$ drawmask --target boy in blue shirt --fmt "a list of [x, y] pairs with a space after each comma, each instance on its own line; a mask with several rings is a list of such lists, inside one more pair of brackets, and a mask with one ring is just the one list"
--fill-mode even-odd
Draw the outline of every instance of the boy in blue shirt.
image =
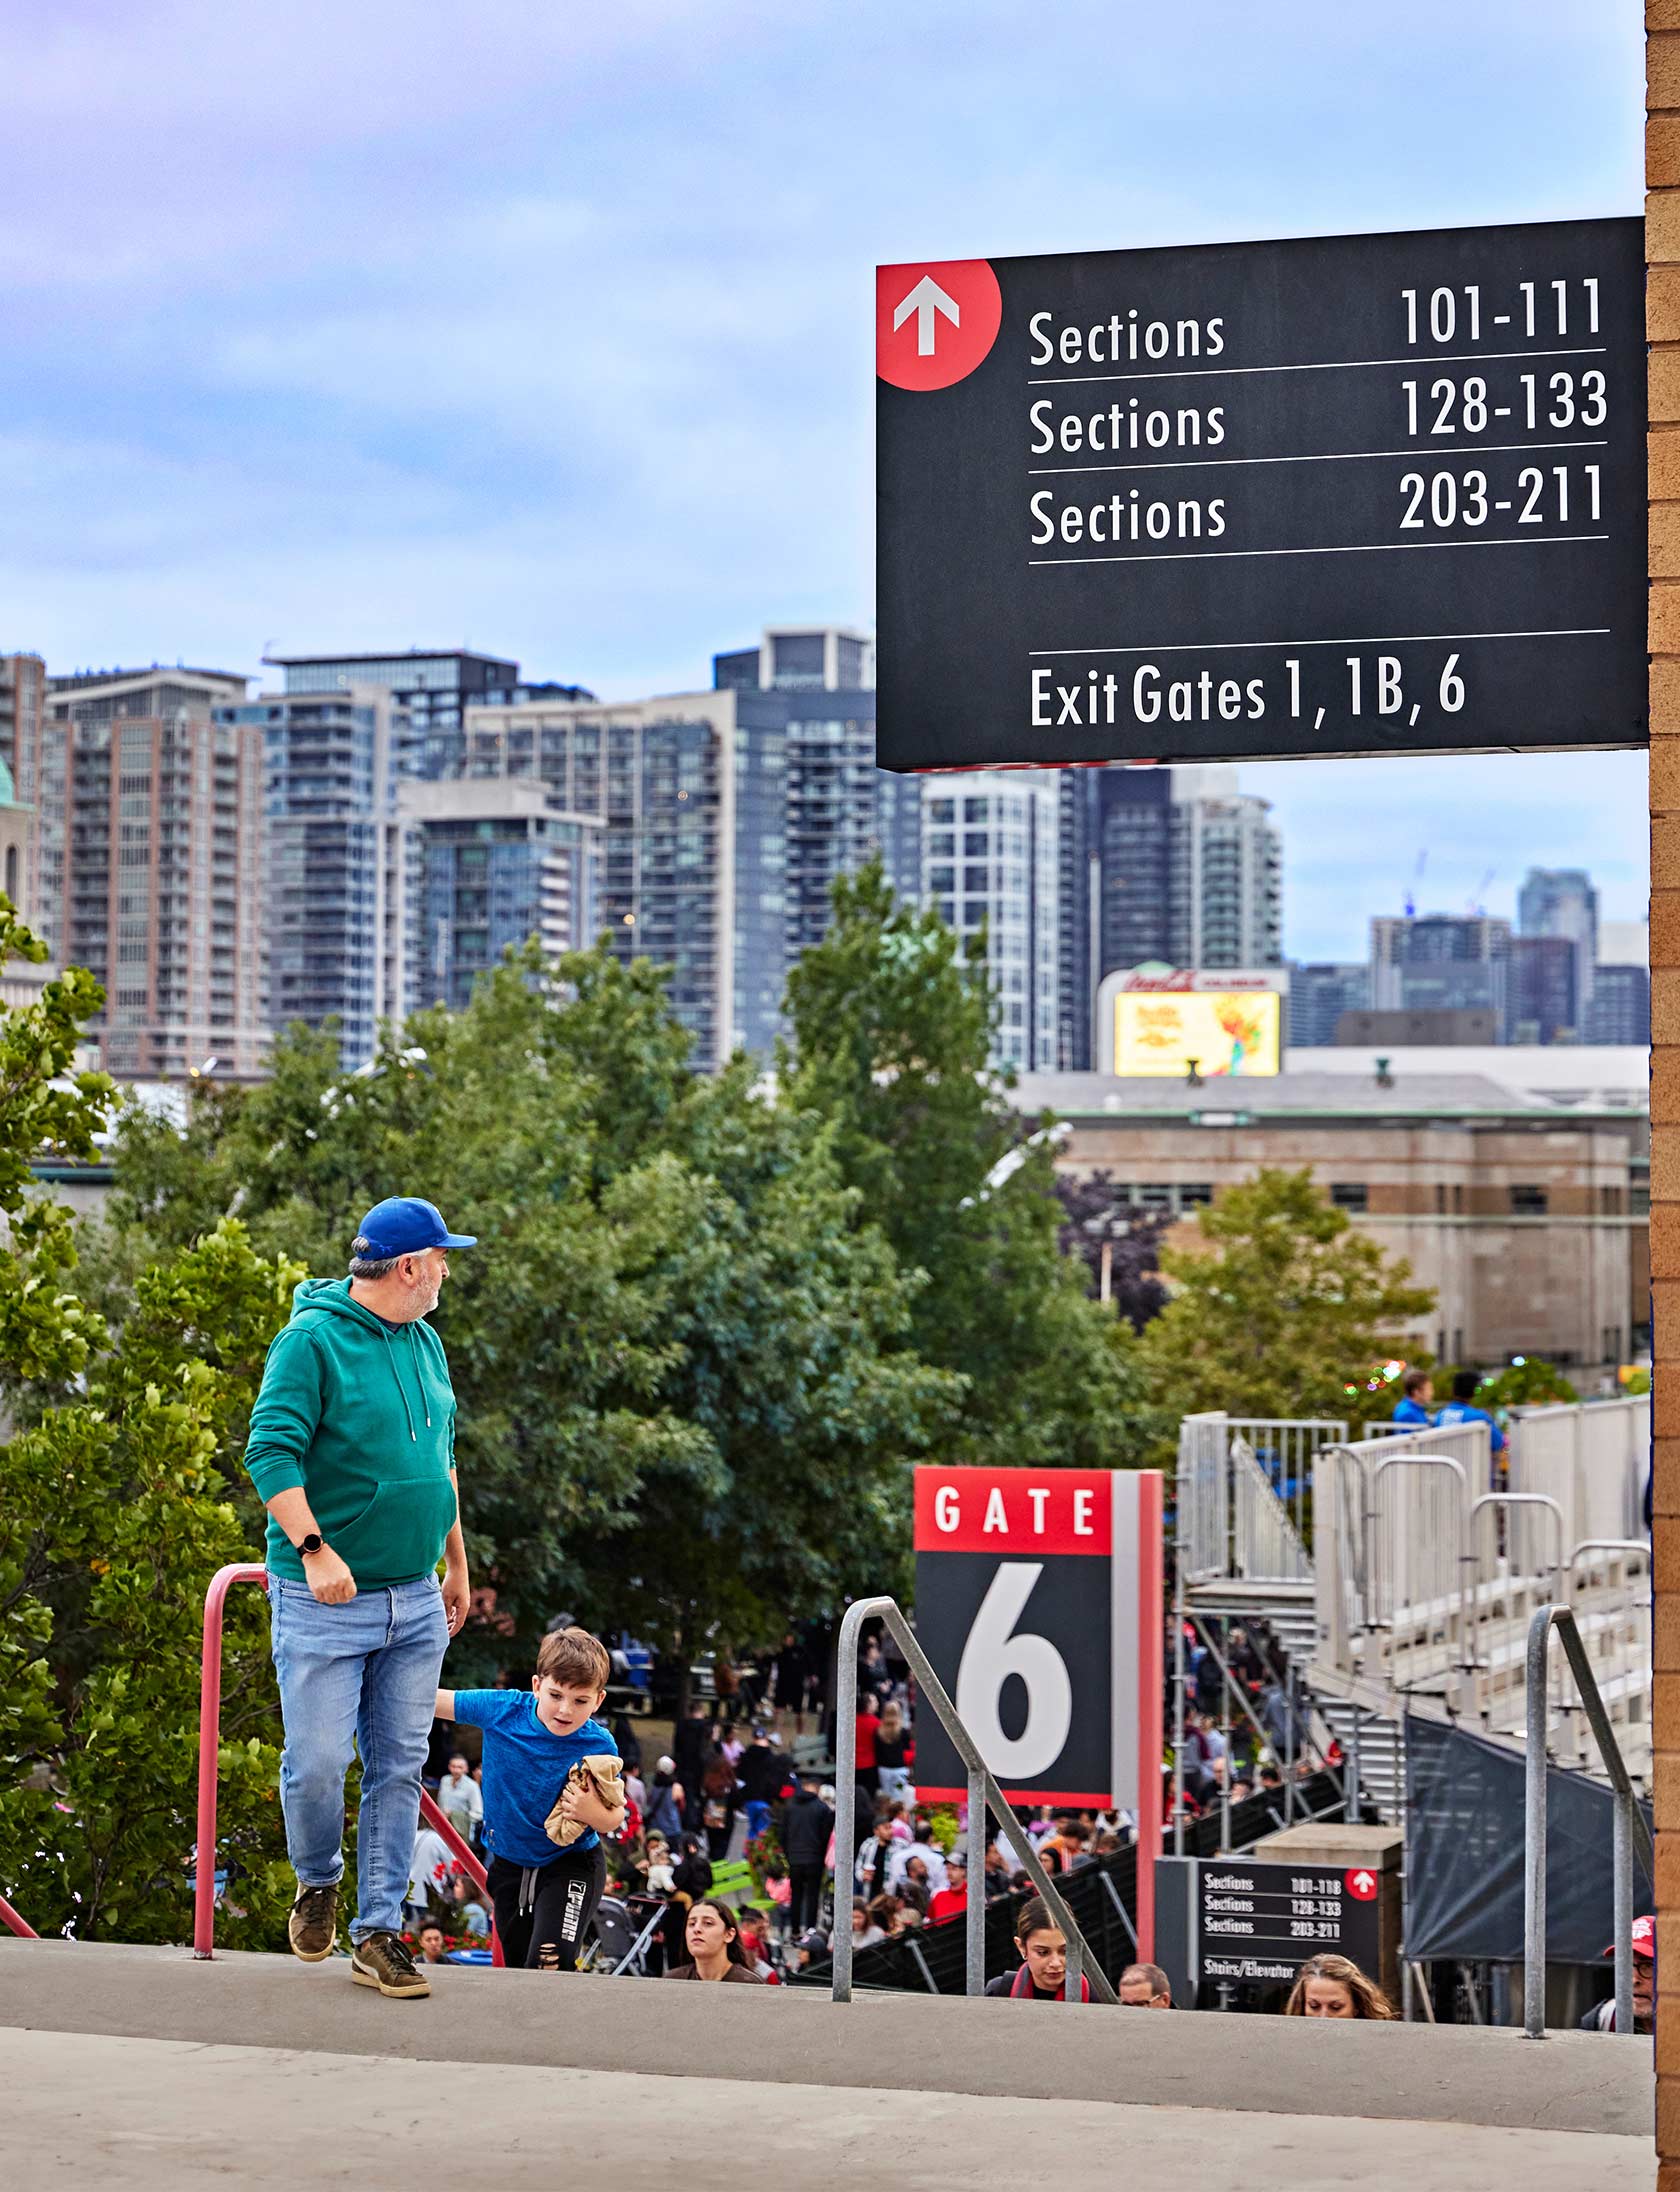
[[614, 1809], [591, 1790], [566, 1791], [562, 1815], [586, 1830], [563, 1849], [550, 1839], [545, 1827], [573, 1767], [587, 1757], [618, 1753], [612, 1734], [598, 1718], [610, 1673], [610, 1657], [600, 1641], [576, 1626], [545, 1636], [529, 1690], [437, 1690], [435, 1716], [483, 1730], [484, 1841], [491, 1858], [487, 1874], [496, 1927], [507, 1966], [570, 1971], [605, 1884], [605, 1861], [600, 1836], [618, 1832], [625, 1815], [622, 1799]]
[[1402, 1397], [1393, 1412], [1392, 1421], [1395, 1426], [1419, 1429], [1434, 1427], [1429, 1411], [1433, 1396], [1432, 1381], [1428, 1372], [1420, 1369], [1411, 1369], [1405, 1372], [1402, 1381]]

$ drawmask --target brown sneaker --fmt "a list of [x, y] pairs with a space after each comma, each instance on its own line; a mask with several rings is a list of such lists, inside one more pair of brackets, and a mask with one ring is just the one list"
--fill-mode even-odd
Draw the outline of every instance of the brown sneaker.
[[416, 1968], [408, 1947], [395, 1932], [381, 1931], [370, 1935], [352, 1946], [352, 1978], [355, 1983], [377, 1987], [383, 1996], [401, 1999], [426, 1997], [430, 1992], [429, 1980]]
[[322, 1961], [332, 1954], [336, 1944], [338, 1890], [335, 1884], [303, 1888], [291, 1909], [288, 1920], [288, 1937], [293, 1954], [307, 1962]]

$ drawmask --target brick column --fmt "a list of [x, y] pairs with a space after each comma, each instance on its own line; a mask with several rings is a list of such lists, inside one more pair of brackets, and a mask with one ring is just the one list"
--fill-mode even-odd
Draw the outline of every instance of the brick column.
[[1654, 1717], [1659, 1973], [1657, 2132], [1660, 2192], [1680, 2192], [1680, 1559], [1680, 1236], [1680, 0], [1647, 0], [1647, 305], [1649, 341], [1649, 563], [1652, 1056], [1651, 1064], [1652, 1186], [1650, 1233], [1654, 1328]]

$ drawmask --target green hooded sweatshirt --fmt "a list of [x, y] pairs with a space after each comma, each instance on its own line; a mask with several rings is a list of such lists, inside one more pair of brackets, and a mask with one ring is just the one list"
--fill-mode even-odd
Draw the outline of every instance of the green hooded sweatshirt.
[[[322, 1536], [348, 1564], [359, 1588], [375, 1590], [435, 1573], [457, 1510], [452, 1481], [456, 1404], [442, 1343], [422, 1319], [393, 1327], [351, 1299], [349, 1280], [306, 1280], [295, 1291], [291, 1319], [271, 1344], [243, 1458], [259, 1496], [265, 1503], [287, 1487], [303, 1486]], [[273, 1574], [304, 1581], [304, 1563], [272, 1517], [267, 1532], [267, 1566]]]

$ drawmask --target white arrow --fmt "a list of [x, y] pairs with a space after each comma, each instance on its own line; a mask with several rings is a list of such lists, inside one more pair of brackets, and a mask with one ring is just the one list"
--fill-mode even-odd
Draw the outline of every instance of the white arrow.
[[1354, 1887], [1362, 1893], [1368, 1892], [1373, 1884], [1372, 1876], [1367, 1872], [1360, 1872], [1355, 1874], [1353, 1883]]
[[943, 312], [955, 328], [960, 326], [960, 307], [930, 276], [924, 275], [900, 303], [894, 313], [893, 330], [897, 332], [914, 311], [917, 321], [917, 348], [919, 356], [932, 356], [935, 351], [936, 313]]

